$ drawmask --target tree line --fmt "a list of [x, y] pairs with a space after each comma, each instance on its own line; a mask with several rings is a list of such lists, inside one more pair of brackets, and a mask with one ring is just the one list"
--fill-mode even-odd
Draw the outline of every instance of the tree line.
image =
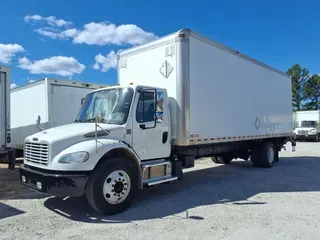
[[293, 111], [314, 110], [320, 110], [320, 78], [319, 74], [310, 74], [306, 68], [302, 68], [299, 64], [295, 64], [287, 70], [287, 74], [291, 77], [292, 83], [292, 97]]

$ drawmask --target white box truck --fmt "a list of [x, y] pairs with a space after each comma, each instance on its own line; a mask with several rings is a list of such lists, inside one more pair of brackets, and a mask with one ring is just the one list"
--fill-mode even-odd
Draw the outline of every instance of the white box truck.
[[39, 191], [55, 195], [75, 197], [85, 195], [91, 207], [102, 214], [114, 214], [123, 211], [130, 205], [138, 191], [144, 187], [182, 179], [183, 169], [193, 167], [196, 159], [208, 157], [221, 164], [227, 164], [236, 158], [251, 160], [255, 167], [271, 168], [279, 159], [279, 152], [286, 141], [293, 136], [291, 81], [286, 74], [208, 39], [187, 29], [179, 31], [151, 42], [118, 53], [118, 86], [109, 87], [93, 91], [86, 96], [75, 123], [57, 127], [27, 137], [25, 141], [25, 149], [34, 155], [25, 155], [24, 164], [20, 169], [21, 183]]
[[4, 66], [0, 66], [0, 159], [6, 159], [9, 163], [9, 169], [14, 169], [14, 163], [15, 157], [11, 148], [11, 144], [10, 121], [10, 78], [11, 68]]
[[296, 120], [294, 134], [295, 132], [295, 138], [298, 140], [308, 140], [319, 141], [320, 139], [320, 110], [312, 110], [308, 111], [297, 111], [296, 114]]
[[77, 115], [79, 108], [81, 105], [81, 99], [85, 97], [90, 91], [106, 86], [102, 85], [69, 80], [64, 80], [49, 78], [44, 78], [44, 79], [30, 83], [26, 85], [12, 89], [11, 92], [11, 130], [12, 148], [16, 150], [16, 156], [22, 156], [23, 152], [25, 138], [28, 136], [46, 129], [73, 122]]

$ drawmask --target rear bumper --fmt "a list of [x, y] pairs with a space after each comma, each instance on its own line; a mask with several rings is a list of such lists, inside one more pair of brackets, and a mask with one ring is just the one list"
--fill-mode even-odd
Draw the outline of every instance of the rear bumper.
[[83, 195], [85, 191], [85, 186], [91, 172], [80, 172], [75, 173], [69, 172], [63, 172], [47, 171], [40, 169], [31, 168], [23, 163], [20, 167], [20, 180], [22, 184], [26, 186], [36, 190], [40, 192], [46, 193], [50, 195], [68, 197], [79, 197]]

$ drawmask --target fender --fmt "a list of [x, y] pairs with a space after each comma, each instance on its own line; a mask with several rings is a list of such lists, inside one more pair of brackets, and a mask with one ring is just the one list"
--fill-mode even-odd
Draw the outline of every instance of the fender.
[[[126, 144], [117, 140], [109, 139], [97, 139], [97, 152], [96, 149], [96, 142], [93, 138], [91, 140], [80, 142], [73, 145], [65, 149], [55, 156], [51, 164], [50, 169], [60, 171], [92, 171], [96, 166], [100, 160], [110, 152], [115, 149], [124, 150], [128, 151], [133, 158], [135, 159], [137, 166], [140, 166], [140, 160], [136, 153], [133, 150], [133, 149]], [[81, 151], [85, 151], [89, 153], [89, 158], [86, 162], [73, 164], [58, 163], [58, 161], [63, 155], [72, 153]]]

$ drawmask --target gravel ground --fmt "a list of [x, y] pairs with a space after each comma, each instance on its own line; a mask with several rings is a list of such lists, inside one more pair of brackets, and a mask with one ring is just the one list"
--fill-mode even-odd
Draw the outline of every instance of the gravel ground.
[[18, 196], [6, 195], [0, 196], [0, 239], [134, 239], [243, 239], [248, 240], [255, 239], [319, 239], [320, 227], [320, 143], [303, 143], [297, 143], [297, 152], [292, 152], [289, 146], [286, 151], [282, 151], [280, 162], [271, 169], [258, 169], [252, 167], [251, 162], [235, 161], [227, 166], [216, 164], [207, 159], [197, 162], [196, 167], [185, 174], [185, 179], [181, 182], [159, 186], [145, 191], [138, 196], [134, 204], [127, 211], [112, 217], [102, 217], [94, 213], [87, 205], [85, 199], [65, 199], [54, 197], [48, 197], [29, 190], [21, 191]]

